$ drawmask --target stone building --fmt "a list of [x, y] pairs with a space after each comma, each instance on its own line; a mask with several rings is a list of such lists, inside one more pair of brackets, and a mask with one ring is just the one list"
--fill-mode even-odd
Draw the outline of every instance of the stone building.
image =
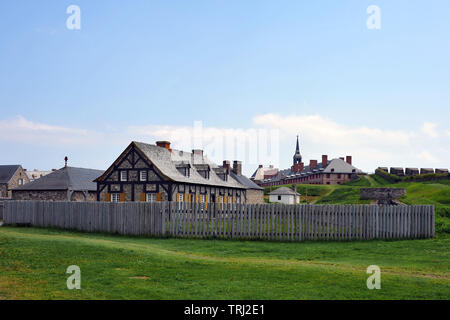
[[97, 187], [94, 179], [103, 173], [103, 171], [91, 169], [70, 167], [66, 166], [62, 168], [22, 186], [12, 190], [12, 198], [15, 200], [32, 200], [55, 201], [96, 201], [97, 195]]
[[209, 203], [249, 203], [254, 200], [253, 189], [239, 182], [245, 180], [240, 171], [240, 163], [235, 162], [235, 172], [231, 170], [230, 161], [224, 161], [223, 166], [219, 166], [212, 162], [204, 155], [202, 150], [195, 150], [188, 152], [171, 149], [168, 141], [159, 141], [155, 145], [138, 142], [132, 142], [103, 174], [95, 180], [97, 184], [97, 200], [111, 202], [136, 201], [164, 201], [200, 203], [207, 207]]
[[293, 164], [291, 168], [279, 171], [277, 175], [273, 177], [261, 180], [256, 179], [258, 170], [252, 175], [251, 179], [261, 186], [275, 186], [289, 184], [342, 184], [354, 178], [357, 174], [361, 174], [363, 172], [352, 165], [352, 157], [348, 156], [329, 160], [327, 155], [322, 155], [322, 161], [310, 160], [309, 165], [305, 166], [300, 153], [298, 135], [295, 153], [293, 157]]
[[230, 172], [231, 177], [247, 188], [246, 194], [247, 204], [260, 204], [264, 203], [264, 189], [242, 174], [242, 163], [239, 161], [234, 161], [232, 170]]
[[11, 190], [15, 188], [29, 183], [29, 179], [21, 165], [0, 165], [0, 198], [12, 198], [12, 192]]

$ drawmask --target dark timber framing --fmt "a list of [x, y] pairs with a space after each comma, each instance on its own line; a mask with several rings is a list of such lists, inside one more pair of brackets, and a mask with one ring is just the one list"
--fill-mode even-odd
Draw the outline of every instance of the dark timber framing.
[[[237, 188], [208, 185], [193, 183], [188, 183], [173, 181], [169, 178], [162, 175], [141, 151], [132, 142], [103, 175], [96, 179], [97, 185], [97, 201], [101, 201], [101, 193], [106, 190], [108, 194], [119, 193], [125, 193], [125, 186], [131, 186], [131, 201], [138, 201], [139, 199], [135, 194], [135, 185], [142, 185], [146, 193], [160, 193], [162, 188], [167, 194], [168, 201], [178, 201], [178, 199], [173, 199], [173, 194], [177, 192], [193, 194], [209, 194], [213, 196], [210, 202], [216, 202], [218, 195], [223, 196], [225, 195], [230, 196], [234, 195], [242, 203], [246, 203], [246, 190]], [[137, 181], [130, 181], [130, 171], [137, 171]], [[140, 171], [146, 171], [146, 181], [140, 181]], [[121, 181], [121, 172], [127, 172], [127, 181]], [[140, 160], [145, 164], [145, 168], [135, 166]], [[149, 181], [150, 173], [152, 173], [159, 179]], [[131, 167], [127, 168], [120, 167], [125, 161]], [[112, 185], [119, 186], [119, 190], [112, 190]], [[112, 181], [112, 176], [117, 172], [117, 179]], [[147, 191], [150, 185], [155, 186], [154, 190]]]

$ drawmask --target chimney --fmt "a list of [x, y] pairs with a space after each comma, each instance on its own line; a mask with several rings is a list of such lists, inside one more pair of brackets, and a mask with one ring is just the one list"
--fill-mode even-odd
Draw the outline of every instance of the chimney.
[[156, 144], [159, 147], [165, 148], [169, 150], [170, 151], [171, 151], [170, 146], [171, 143], [168, 141], [157, 141]]
[[345, 161], [345, 158], [343, 157], [338, 158], [342, 160]]
[[317, 166], [317, 160], [310, 160], [310, 169], [312, 170], [316, 168]]
[[326, 155], [322, 155], [322, 166], [325, 167], [326, 167], [326, 166], [328, 162], [328, 156]]
[[53, 168], [52, 171], [53, 172], [57, 171], [57, 169]]
[[352, 156], [346, 156], [346, 162], [351, 165], [352, 165]]
[[275, 167], [273, 165], [269, 165], [269, 168], [272, 169]]
[[242, 162], [240, 161], [234, 160], [233, 163], [233, 172], [238, 175], [242, 175]]
[[66, 155], [64, 159], [65, 161], [65, 167], [67, 167], [68, 158]]
[[230, 161], [226, 160], [224, 160], [223, 163], [223, 167], [227, 169], [227, 174], [230, 174]]
[[263, 164], [262, 166], [260, 163], [259, 168], [263, 168]]

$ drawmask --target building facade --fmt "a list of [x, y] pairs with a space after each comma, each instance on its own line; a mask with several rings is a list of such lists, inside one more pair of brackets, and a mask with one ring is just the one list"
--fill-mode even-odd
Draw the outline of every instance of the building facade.
[[293, 164], [291, 168], [278, 171], [278, 174], [272, 177], [261, 180], [258, 180], [258, 169], [251, 178], [254, 182], [263, 187], [270, 186], [276, 186], [288, 184], [323, 184], [327, 185], [332, 184], [341, 184], [351, 180], [359, 174], [362, 174], [362, 171], [352, 165], [352, 156], [348, 156], [329, 160], [327, 155], [322, 155], [322, 161], [310, 160], [309, 165], [305, 166], [301, 156], [298, 135], [297, 140], [296, 149], [293, 158]]
[[93, 180], [103, 173], [103, 170], [98, 170], [82, 168], [78, 168], [66, 166], [58, 170], [54, 171], [27, 184], [16, 188], [12, 190], [12, 200], [29, 200], [52, 201], [75, 201], [79, 202], [90, 201], [96, 201], [97, 197], [97, 188], [96, 184]]
[[29, 179], [21, 165], [0, 165], [0, 198], [12, 198], [12, 189], [29, 183]]
[[139, 201], [143, 202], [164, 201], [200, 203], [207, 207], [209, 203], [248, 203], [248, 187], [240, 183], [235, 178], [237, 173], [231, 172], [230, 161], [224, 161], [223, 165], [219, 166], [210, 161], [204, 154], [202, 150], [195, 150], [188, 152], [170, 149], [170, 142], [160, 141], [155, 145], [138, 142], [132, 142], [105, 172], [95, 180], [97, 184], [97, 201], [120, 202]]
[[280, 203], [289, 205], [298, 204], [300, 203], [300, 194], [293, 190], [286, 187], [281, 187], [269, 193], [269, 202], [272, 203]]

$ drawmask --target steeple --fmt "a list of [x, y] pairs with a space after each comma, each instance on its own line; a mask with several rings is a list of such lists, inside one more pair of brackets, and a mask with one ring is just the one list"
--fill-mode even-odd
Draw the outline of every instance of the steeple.
[[302, 157], [300, 153], [299, 142], [299, 137], [297, 134], [297, 138], [296, 149], [295, 153], [293, 157], [293, 164], [300, 164], [302, 161]]

